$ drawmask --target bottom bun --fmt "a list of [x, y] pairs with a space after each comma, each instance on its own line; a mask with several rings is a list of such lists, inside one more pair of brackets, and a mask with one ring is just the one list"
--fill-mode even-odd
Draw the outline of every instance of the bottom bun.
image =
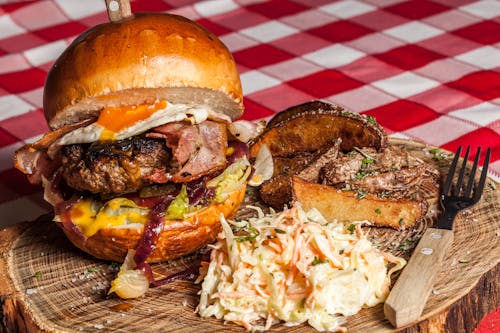
[[[221, 230], [220, 217], [221, 213], [227, 218], [233, 218], [245, 196], [246, 185], [231, 193], [224, 202], [212, 204], [182, 220], [166, 220], [163, 225], [163, 229], [159, 236], [156, 247], [146, 261], [150, 263], [159, 262], [180, 257], [189, 254], [214, 241], [217, 235]], [[142, 230], [129, 228], [109, 228], [101, 229], [95, 234], [85, 239], [75, 231], [61, 223], [63, 231], [73, 244], [80, 249], [97, 258], [112, 261], [123, 262], [128, 250], [136, 248], [142, 236]]]

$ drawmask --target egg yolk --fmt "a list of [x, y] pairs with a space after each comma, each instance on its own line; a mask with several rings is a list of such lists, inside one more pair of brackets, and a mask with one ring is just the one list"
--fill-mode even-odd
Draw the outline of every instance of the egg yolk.
[[155, 112], [161, 109], [165, 109], [167, 105], [167, 101], [160, 101], [152, 105], [148, 104], [143, 104], [135, 106], [106, 107], [102, 110], [98, 119], [97, 123], [103, 127], [104, 129], [100, 136], [100, 140], [104, 141], [107, 140], [113, 140], [115, 137], [115, 133], [131, 126], [137, 122], [148, 118]]

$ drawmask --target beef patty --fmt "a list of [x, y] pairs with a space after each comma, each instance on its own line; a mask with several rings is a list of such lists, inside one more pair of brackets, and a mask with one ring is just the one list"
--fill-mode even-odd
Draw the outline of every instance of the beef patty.
[[127, 139], [108, 143], [98, 142], [90, 144], [79, 144], [64, 146], [62, 150], [62, 175], [68, 185], [77, 190], [104, 194], [134, 192], [144, 186], [152, 183], [150, 176], [155, 173], [165, 172], [171, 158], [170, 150], [166, 147], [165, 140], [137, 136]]

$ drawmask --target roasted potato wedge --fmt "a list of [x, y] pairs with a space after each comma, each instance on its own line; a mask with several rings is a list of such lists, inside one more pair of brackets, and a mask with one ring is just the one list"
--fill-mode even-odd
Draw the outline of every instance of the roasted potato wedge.
[[383, 129], [373, 118], [347, 111], [340, 107], [319, 101], [313, 101], [292, 107], [279, 113], [272, 118], [266, 127], [265, 131], [255, 140], [250, 148], [250, 155], [253, 159], [257, 154], [262, 144], [267, 144], [273, 156], [286, 156], [313, 151], [340, 138], [342, 139], [341, 150], [348, 151], [355, 147], [372, 147], [379, 149], [387, 145], [387, 138]]
[[342, 191], [327, 185], [309, 183], [295, 176], [292, 179], [292, 189], [294, 201], [300, 202], [306, 211], [315, 208], [328, 220], [335, 219], [344, 222], [351, 222], [367, 220], [373, 223], [373, 225], [391, 227], [395, 229], [404, 229], [413, 226], [415, 222], [424, 217], [427, 210], [426, 201], [416, 201], [408, 199], [398, 199], [380, 198], [372, 194], [367, 194], [361, 200], [358, 193], [351, 191]]

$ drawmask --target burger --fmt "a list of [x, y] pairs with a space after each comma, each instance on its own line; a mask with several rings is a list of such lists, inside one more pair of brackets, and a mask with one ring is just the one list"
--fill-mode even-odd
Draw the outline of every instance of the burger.
[[243, 199], [252, 168], [246, 158], [247, 150], [246, 142], [258, 133], [258, 127], [251, 122], [233, 121], [243, 114], [242, 90], [238, 72], [232, 55], [219, 39], [199, 25], [181, 16], [166, 14], [138, 13], [129, 18], [96, 26], [80, 35], [58, 58], [48, 74], [45, 85], [43, 103], [45, 116], [50, 130], [39, 141], [21, 148], [15, 153], [15, 166], [29, 177], [30, 182], [44, 185], [44, 197], [54, 208], [56, 222], [75, 246], [97, 258], [122, 262], [130, 250], [134, 250], [132, 269], [151, 262], [163, 261], [191, 253], [212, 241], [221, 230], [220, 215], [233, 216]]

